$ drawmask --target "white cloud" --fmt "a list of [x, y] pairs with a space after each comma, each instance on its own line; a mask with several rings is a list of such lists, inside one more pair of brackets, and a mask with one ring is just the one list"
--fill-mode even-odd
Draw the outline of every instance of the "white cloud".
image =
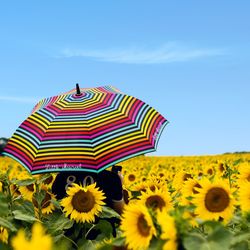
[[205, 57], [217, 56], [225, 54], [225, 49], [194, 48], [185, 46], [178, 43], [171, 42], [164, 45], [160, 47], [151, 49], [141, 48], [118, 49], [96, 50], [73, 49], [67, 48], [62, 50], [59, 57], [82, 57], [91, 58], [98, 61], [114, 62], [118, 63], [135, 64], [155, 64], [164, 63], [179, 62], [188, 61]]
[[0, 96], [0, 101], [18, 102], [19, 103], [30, 103], [35, 104], [41, 99], [37, 98], [27, 97], [23, 97], [7, 96]]

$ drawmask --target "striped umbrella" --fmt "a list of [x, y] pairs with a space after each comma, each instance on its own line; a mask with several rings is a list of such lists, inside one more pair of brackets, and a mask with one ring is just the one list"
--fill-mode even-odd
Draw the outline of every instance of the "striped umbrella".
[[154, 109], [142, 101], [134, 97], [122, 93], [114, 87], [108, 86], [93, 88], [80, 88], [77, 84], [77, 92], [75, 89], [61, 95], [43, 99], [36, 105], [31, 114], [18, 128], [10, 139], [5, 149], [4, 154], [13, 158], [18, 161], [33, 174], [58, 171], [77, 170], [98, 172], [110, 166], [129, 158], [156, 150], [158, 140], [163, 129], [168, 121]]

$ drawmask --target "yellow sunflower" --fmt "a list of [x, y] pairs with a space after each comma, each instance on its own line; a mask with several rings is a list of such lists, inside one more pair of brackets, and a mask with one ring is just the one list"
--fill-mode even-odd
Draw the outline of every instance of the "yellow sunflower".
[[8, 244], [8, 233], [7, 229], [1, 226], [0, 227], [0, 241], [2, 241], [4, 243]]
[[3, 184], [0, 180], [0, 192], [3, 192]]
[[178, 191], [179, 190], [183, 187], [183, 185], [188, 179], [192, 178], [192, 175], [189, 173], [185, 171], [181, 170], [182, 171], [177, 172], [173, 180], [172, 186], [173, 184], [174, 189]]
[[246, 164], [242, 164], [239, 170], [240, 173], [238, 177], [239, 177], [238, 182], [240, 187], [241, 185], [241, 183], [248, 182], [250, 182], [250, 164], [244, 163]]
[[160, 238], [164, 240], [166, 240], [166, 242], [163, 247], [163, 250], [176, 250], [177, 248], [177, 232], [174, 218], [169, 215], [166, 210], [161, 210], [163, 211], [158, 211], [157, 216], [157, 221], [161, 228], [161, 233]]
[[44, 229], [41, 224], [37, 223], [35, 223], [32, 228], [32, 233], [31, 238], [32, 239], [28, 240], [23, 229], [20, 229], [17, 234], [12, 240], [12, 246], [14, 250], [40, 250], [52, 250], [53, 245], [52, 239], [50, 235], [46, 235]]
[[63, 212], [65, 212], [66, 216], [70, 216], [71, 219], [76, 221], [79, 222], [93, 222], [95, 219], [95, 215], [98, 215], [102, 210], [102, 206], [106, 204], [102, 201], [105, 199], [104, 193], [101, 191], [96, 187], [96, 183], [83, 187], [78, 185], [74, 183], [72, 187], [68, 188], [67, 193], [68, 196], [62, 199], [60, 204], [64, 207]]
[[198, 227], [199, 225], [197, 220], [195, 219], [197, 219], [197, 215], [190, 211], [184, 211], [183, 216], [184, 219], [188, 220], [189, 224], [193, 227]]
[[239, 191], [239, 199], [241, 210], [244, 212], [249, 212], [250, 210], [250, 182], [245, 182], [244, 185], [240, 186]]
[[129, 187], [134, 184], [138, 181], [139, 181], [138, 174], [137, 172], [133, 171], [130, 172], [125, 174], [124, 175], [124, 180], [123, 178], [124, 184], [127, 187]]
[[201, 188], [199, 188], [199, 193], [194, 195], [193, 203], [196, 207], [195, 212], [199, 218], [206, 220], [215, 220], [224, 219], [225, 222], [229, 220], [232, 216], [234, 211], [234, 206], [236, 203], [235, 199], [233, 196], [233, 191], [230, 187], [228, 181], [221, 178], [220, 179], [216, 178], [212, 183], [209, 179], [204, 179], [199, 182]]
[[217, 174], [221, 176], [225, 174], [226, 170], [226, 166], [223, 162], [219, 162], [217, 166], [216, 164], [216, 170]]
[[23, 186], [19, 186], [19, 190], [24, 199], [28, 199], [26, 200], [32, 201], [33, 194], [36, 192], [36, 188], [35, 184], [29, 184], [31, 185]]
[[[52, 186], [56, 178], [57, 174], [58, 173], [51, 173], [49, 177], [43, 181], [42, 186], [42, 188], [52, 189]], [[39, 175], [39, 178], [43, 177], [43, 175]]]
[[22, 166], [16, 161], [12, 160], [11, 159], [9, 164], [8, 179], [11, 180], [25, 180], [31, 178], [31, 174]]
[[[48, 214], [52, 213], [55, 209], [55, 207], [53, 203], [52, 204], [52, 200], [54, 200], [56, 199], [54, 194], [50, 192], [46, 191], [45, 196], [41, 203], [41, 210], [42, 214]], [[36, 215], [38, 215], [39, 210], [37, 201], [36, 201], [33, 196], [32, 201], [33, 202], [35, 209]]]
[[199, 189], [197, 188], [201, 188], [201, 187], [198, 180], [192, 179], [191, 178], [186, 181], [185, 182], [181, 191], [182, 197], [181, 195], [180, 204], [184, 206], [192, 204], [191, 200], [188, 198], [193, 197], [194, 194], [197, 194]]
[[141, 202], [148, 208], [150, 208], [155, 211], [156, 210], [164, 210], [162, 209], [170, 210], [172, 207], [171, 199], [169, 193], [164, 190], [156, 188], [153, 192], [150, 188], [147, 188], [145, 192], [142, 192], [142, 194], [140, 197]]
[[204, 174], [209, 176], [213, 176], [215, 172], [214, 167], [213, 165], [208, 165], [205, 167]]
[[147, 209], [144, 205], [138, 203], [134, 203], [126, 206], [122, 215], [121, 225], [120, 227], [122, 231], [129, 249], [136, 250], [142, 250], [147, 249], [154, 234], [155, 236], [156, 234], [156, 230], [153, 224], [153, 221]]
[[142, 191], [146, 191], [146, 189], [151, 189], [149, 190], [154, 191], [157, 189], [158, 189], [168, 192], [167, 184], [165, 182], [161, 181], [158, 180], [154, 178], [150, 178], [149, 180], [145, 182], [145, 187], [147, 188], [144, 190]]

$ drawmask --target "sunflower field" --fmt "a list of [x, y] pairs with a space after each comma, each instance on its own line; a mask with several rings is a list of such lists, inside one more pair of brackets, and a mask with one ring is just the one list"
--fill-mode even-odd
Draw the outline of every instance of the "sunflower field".
[[104, 204], [105, 195], [95, 184], [84, 186], [73, 184], [68, 188], [66, 197], [58, 201], [51, 188], [57, 174], [30, 175], [20, 164], [5, 156], [0, 157], [0, 249], [28, 250], [85, 249], [94, 250], [123, 249], [140, 250], [153, 249], [174, 250], [178, 249], [195, 250], [224, 250], [228, 249], [237, 250], [250, 250], [250, 153], [245, 153], [208, 156], [166, 157], [140, 156], [122, 163], [123, 182], [125, 206], [121, 216]]

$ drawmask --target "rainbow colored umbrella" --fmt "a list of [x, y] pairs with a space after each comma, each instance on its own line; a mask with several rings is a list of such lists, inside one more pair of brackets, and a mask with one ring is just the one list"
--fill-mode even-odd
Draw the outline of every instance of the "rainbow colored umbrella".
[[75, 89], [61, 95], [43, 99], [36, 105], [31, 114], [18, 128], [8, 142], [4, 154], [13, 158], [18, 161], [33, 174], [58, 171], [77, 170], [99, 172], [108, 167], [129, 158], [156, 150], [157, 144], [161, 133], [168, 121], [154, 109], [142, 101], [134, 97], [122, 93], [114, 87], [108, 86], [93, 88], [80, 88], [77, 84], [77, 93]]

